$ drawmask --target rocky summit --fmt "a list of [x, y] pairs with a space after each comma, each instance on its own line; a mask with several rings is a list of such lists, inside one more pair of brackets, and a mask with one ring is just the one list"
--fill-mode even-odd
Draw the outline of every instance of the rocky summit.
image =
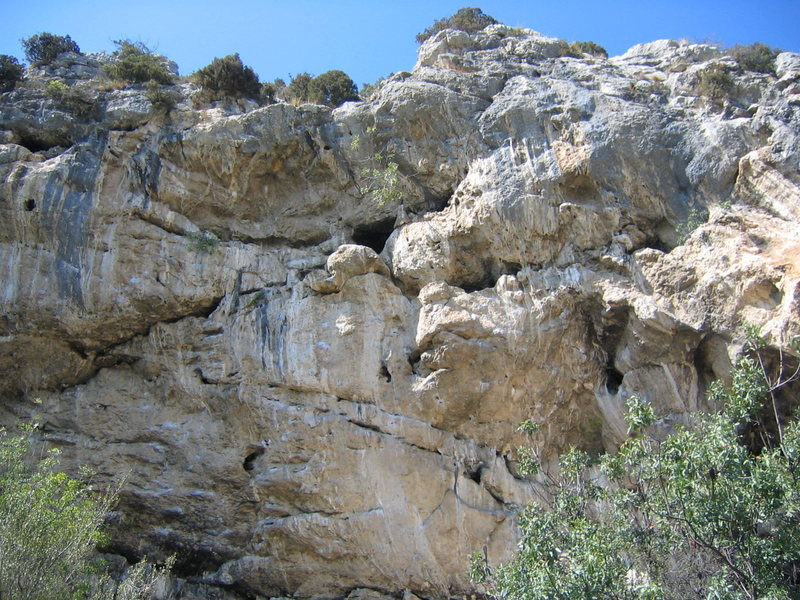
[[[536, 483], [517, 473], [518, 448], [531, 442], [517, 427], [526, 418], [542, 425], [537, 444], [551, 459], [573, 445], [592, 452], [614, 451], [627, 435], [623, 403], [633, 394], [652, 403], [666, 430], [702, 407], [709, 382], [728, 376], [749, 324], [760, 326], [769, 354], [787, 356], [800, 327], [800, 54], [778, 53], [773, 74], [747, 71], [727, 52], [711, 45], [662, 40], [633, 47], [621, 57], [564, 56], [564, 41], [495, 24], [473, 34], [446, 28], [422, 44], [415, 68], [382, 81], [368, 100], [338, 107], [222, 101], [198, 107], [194, 84], [178, 83], [179, 99], [173, 108], [154, 106], [143, 86], [102, 86], [101, 55], [66, 54], [47, 67], [29, 68], [28, 82], [0, 99], [0, 277], [3, 303], [0, 318], [0, 420], [7, 426], [35, 418], [42, 442], [61, 450], [65, 469], [89, 466], [106, 482], [125, 478], [106, 551], [131, 559], [174, 555], [183, 598], [445, 598], [479, 593], [468, 577], [468, 554], [478, 549], [495, 565], [514, 550], [518, 510], [535, 497]], [[85, 93], [67, 104], [44, 90], [52, 78]], [[731, 74], [724, 94], [704, 87], [704, 75], [716, 69]]]

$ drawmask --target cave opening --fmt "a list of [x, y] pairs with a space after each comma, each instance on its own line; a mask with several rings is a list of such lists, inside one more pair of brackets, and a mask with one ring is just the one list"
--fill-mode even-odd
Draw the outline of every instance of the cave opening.
[[624, 375], [612, 365], [608, 365], [605, 370], [605, 388], [608, 393], [614, 395], [618, 393], [623, 381]]
[[354, 230], [352, 238], [354, 243], [369, 247], [379, 254], [382, 252], [387, 241], [394, 229], [395, 220], [394, 216], [377, 222], [359, 225]]

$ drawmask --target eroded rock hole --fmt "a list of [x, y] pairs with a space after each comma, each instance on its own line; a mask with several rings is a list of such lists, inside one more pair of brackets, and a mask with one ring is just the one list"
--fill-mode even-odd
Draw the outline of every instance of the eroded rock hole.
[[486, 469], [486, 464], [481, 461], [481, 462], [470, 464], [465, 465], [465, 472], [468, 478], [478, 484], [481, 484], [482, 476], [482, 472]]
[[612, 365], [608, 365], [605, 370], [605, 387], [607, 392], [613, 395], [617, 394], [622, 383], [624, 375]]
[[386, 366], [387, 365], [382, 365], [380, 369], [379, 374], [382, 379], [387, 382], [391, 382], [392, 378], [391, 374]]
[[24, 205], [25, 210], [29, 212], [34, 210], [36, 208], [36, 204], [34, 200], [32, 199], [29, 199], [25, 200]]
[[365, 224], [356, 227], [353, 233], [353, 242], [357, 244], [369, 247], [379, 254], [382, 252], [389, 237], [394, 229], [395, 218], [391, 217], [375, 223]]
[[245, 471], [250, 472], [254, 469], [254, 463], [256, 459], [264, 454], [264, 448], [258, 448], [246, 456], [243, 461], [243, 467]]
[[57, 149], [61, 146], [68, 146], [72, 144], [46, 141], [32, 136], [21, 136], [18, 142], [19, 145], [24, 147], [33, 153], [47, 151], [53, 149]]

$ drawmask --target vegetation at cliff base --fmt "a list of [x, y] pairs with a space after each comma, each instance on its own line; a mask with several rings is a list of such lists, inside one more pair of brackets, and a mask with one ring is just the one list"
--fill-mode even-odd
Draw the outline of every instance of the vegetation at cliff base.
[[102, 561], [97, 558], [94, 547], [107, 539], [102, 531], [105, 517], [116, 497], [111, 493], [99, 493], [85, 482], [57, 472], [58, 453], [54, 451], [36, 457], [29, 435], [32, 431], [30, 427], [23, 435], [13, 436], [0, 429], [0, 598], [11, 600], [143, 600], [150, 597], [157, 580], [167, 573], [168, 567], [158, 568], [144, 560], [131, 568], [123, 581], [117, 581], [108, 574]]
[[[798, 378], [784, 362], [773, 369], [761, 353], [762, 342], [756, 333], [733, 371], [730, 384], [713, 383], [709, 400], [719, 411], [694, 415], [690, 427], [677, 427], [668, 435], [659, 434], [659, 420], [648, 403], [634, 397], [627, 400], [630, 437], [616, 454], [606, 454], [597, 461], [574, 449], [561, 457], [559, 474], [544, 474], [543, 506], [535, 502], [521, 513], [521, 539], [513, 560], [492, 571], [480, 553], [472, 555], [471, 574], [494, 594], [509, 600], [571, 600], [600, 598], [654, 600], [663, 598], [772, 599], [800, 597], [800, 424], [797, 418], [782, 417], [787, 406], [777, 399], [779, 390]], [[535, 452], [529, 454], [528, 473], [536, 473]]]
[[35, 66], [44, 65], [51, 63], [61, 54], [68, 52], [80, 53], [80, 49], [77, 43], [72, 40], [69, 35], [61, 36], [45, 32], [33, 35], [21, 41], [26, 58]]

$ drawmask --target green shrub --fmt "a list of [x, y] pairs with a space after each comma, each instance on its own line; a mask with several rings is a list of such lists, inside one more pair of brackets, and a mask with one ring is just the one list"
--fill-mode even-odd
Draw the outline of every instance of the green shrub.
[[200, 231], [187, 234], [188, 242], [188, 247], [193, 251], [200, 253], [206, 253], [211, 254], [217, 251], [220, 241], [218, 237], [213, 232], [207, 231]]
[[698, 92], [702, 95], [712, 100], [719, 101], [729, 98], [736, 88], [734, 80], [730, 71], [727, 67], [720, 65], [712, 65], [700, 71], [698, 86]]
[[312, 95], [312, 84], [313, 78], [309, 73], [305, 72], [292, 77], [289, 84], [286, 88], [284, 92], [285, 99], [292, 104], [298, 105], [304, 102], [313, 102]]
[[169, 86], [164, 86], [153, 80], [149, 80], [145, 85], [145, 91], [146, 97], [151, 103], [155, 109], [168, 111], [175, 107], [181, 97], [179, 92]]
[[314, 78], [309, 73], [301, 73], [294, 77], [284, 91], [285, 100], [293, 104], [298, 105], [306, 102], [318, 104], [325, 104], [332, 107], [336, 107], [347, 101], [359, 99], [357, 88], [351, 78], [341, 70], [330, 70]]
[[52, 450], [44, 459], [32, 460], [31, 443], [26, 436], [9, 436], [3, 429], [0, 433], [0, 598], [18, 600], [135, 600], [152, 597], [156, 580], [167, 573], [168, 568], [157, 568], [144, 561], [130, 569], [127, 579], [122, 583], [112, 580], [101, 561], [96, 558], [95, 546], [107, 540], [101, 526], [115, 499], [115, 494], [98, 494], [86, 483], [55, 471], [58, 453]]
[[364, 100], [368, 100], [379, 88], [382, 83], [395, 74], [391, 73], [384, 77], [380, 77], [373, 83], [363, 83], [360, 90], [359, 95], [360, 99]]
[[749, 45], [736, 45], [731, 50], [731, 55], [744, 70], [768, 74], [775, 74], [775, 59], [778, 51], [760, 42]]
[[[798, 372], [784, 364], [770, 373], [759, 353], [763, 341], [751, 334], [745, 355], [738, 360], [729, 386], [717, 382], [711, 387], [710, 400], [720, 412], [694, 415], [691, 428], [676, 427], [666, 438], [651, 428], [658, 420], [649, 404], [632, 397], [627, 402], [630, 437], [616, 454], [603, 455], [596, 463], [586, 454], [574, 449], [561, 457], [559, 474], [545, 474], [544, 483], [548, 509], [534, 502], [523, 511], [520, 521], [521, 539], [513, 560], [492, 571], [481, 553], [473, 553], [470, 571], [494, 595], [509, 600], [586, 600], [600, 598], [640, 600], [707, 598], [734, 600], [800, 598], [800, 421], [781, 419], [775, 393], [797, 378]], [[744, 434], [755, 432], [755, 442]]]
[[114, 61], [110, 64], [104, 66], [104, 71], [107, 76], [113, 79], [126, 82], [143, 83], [151, 80], [163, 84], [174, 84], [174, 76], [170, 71], [165, 58], [154, 54], [141, 42], [133, 42], [129, 40], [119, 40], [114, 42], [118, 48], [113, 54]]
[[243, 64], [238, 54], [233, 54], [220, 58], [214, 58], [211, 63], [195, 72], [192, 76], [193, 81], [200, 86], [208, 99], [220, 99], [225, 97], [259, 99], [261, 92], [261, 88], [258, 77], [252, 68]]
[[579, 57], [584, 54], [588, 54], [607, 58], [608, 54], [605, 48], [592, 41], [575, 41], [570, 44], [569, 48], [572, 55]]
[[79, 46], [68, 36], [60, 36], [45, 32], [31, 36], [21, 41], [26, 58], [34, 65], [45, 65], [51, 63], [62, 53], [69, 52], [80, 53]]
[[499, 23], [496, 19], [482, 12], [481, 8], [471, 7], [466, 7], [460, 9], [452, 16], [435, 21], [434, 24], [421, 33], [416, 36], [417, 43], [421, 44], [439, 32], [445, 29], [454, 29], [464, 31], [468, 33], [474, 33], [479, 31], [490, 25]]
[[[365, 182], [361, 191], [373, 201], [378, 207], [382, 207], [387, 203], [391, 204], [402, 201], [403, 193], [398, 165], [393, 154], [385, 155], [379, 152], [374, 154], [371, 161], [373, 165], [361, 170], [361, 176]], [[354, 138], [352, 144], [354, 148], [358, 147], [361, 138]]]
[[24, 68], [15, 57], [4, 54], [0, 56], [0, 92], [5, 92], [13, 90], [17, 82], [23, 80]]
[[54, 98], [61, 99], [64, 95], [69, 89], [68, 85], [59, 80], [49, 80], [45, 86], [45, 93], [49, 96]]
[[330, 70], [314, 78], [311, 83], [311, 92], [316, 101], [332, 107], [337, 107], [347, 101], [354, 101], [359, 99], [357, 87], [350, 77], [344, 72], [340, 70]]

